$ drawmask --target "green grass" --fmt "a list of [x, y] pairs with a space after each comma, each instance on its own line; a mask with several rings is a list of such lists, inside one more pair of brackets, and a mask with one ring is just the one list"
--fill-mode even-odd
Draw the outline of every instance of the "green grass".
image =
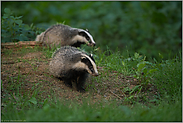
[[[116, 105], [116, 102], [112, 102], [109, 104], [104, 103], [106, 102], [102, 102], [99, 104], [92, 104], [85, 100], [82, 105], [72, 102], [64, 103], [66, 102], [61, 102], [57, 101], [56, 103], [50, 102], [46, 103], [42, 108], [38, 108], [36, 105], [32, 105], [29, 110], [22, 110], [18, 111], [15, 106], [11, 105], [10, 104], [11, 109], [7, 110], [7, 113], [2, 115], [2, 120], [5, 120], [10, 119], [15, 121], [18, 120], [24, 120], [30, 122], [41, 121], [51, 121], [55, 122], [55, 121], [59, 122], [64, 121], [71, 121], [69, 122], [75, 121], [79, 122], [80, 121], [92, 121], [92, 122], [96, 121], [100, 122], [101, 121], [105, 122], [106, 121], [116, 121], [120, 122], [131, 121], [147, 121], [145, 122], [152, 121], [182, 121], [182, 106], [181, 102], [177, 101], [176, 102], [172, 104], [162, 103], [157, 106], [148, 107], [138, 104], [131, 107], [123, 105]], [[13, 111], [13, 116], [12, 114]]]
[[181, 60], [175, 59], [171, 60], [167, 60], [166, 63], [162, 63], [160, 64], [161, 66], [157, 72], [155, 73], [154, 82], [157, 86], [159, 91], [160, 91], [162, 96], [164, 97], [173, 98], [179, 98], [177, 99], [182, 100], [182, 64]]
[[[147, 82], [147, 84], [154, 84], [157, 88], [157, 95], [154, 95], [155, 99], [157, 103], [148, 103], [151, 102], [147, 99], [143, 98], [144, 102], [149, 102], [147, 103], [141, 103], [131, 97], [126, 97], [126, 103], [124, 98], [124, 100], [112, 100], [107, 101], [103, 99], [95, 103], [91, 103], [90, 97], [82, 99], [82, 104], [74, 100], [61, 100], [55, 96], [57, 94], [50, 88], [51, 94], [46, 96], [48, 98], [41, 98], [40, 95], [45, 92], [40, 92], [40, 88], [44, 85], [34, 83], [30, 91], [21, 90], [21, 88], [25, 86], [24, 83], [28, 75], [22, 75], [20, 74], [16, 77], [9, 77], [8, 81], [10, 85], [8, 88], [4, 88], [2, 84], [3, 82], [1, 79], [1, 90], [3, 91], [3, 95], [1, 95], [1, 121], [27, 121], [31, 122], [36, 121], [82, 121], [116, 121], [182, 121], [182, 59], [181, 57], [160, 62], [146, 61], [145, 56], [139, 55], [138, 53], [134, 53], [134, 56], [129, 57], [128, 52], [121, 54], [118, 52], [112, 52], [109, 50], [103, 52], [99, 50], [97, 52], [95, 49], [92, 51], [95, 55], [94, 57], [98, 66], [103, 67], [99, 77], [91, 79], [96, 82], [100, 85], [97, 89], [108, 88], [102, 83], [106, 80], [110, 82], [109, 71], [116, 71], [120, 74], [122, 74], [125, 76], [135, 76], [139, 78], [139, 79], [143, 78], [144, 80], [140, 84], [140, 86], [145, 87], [143, 82]], [[50, 58], [54, 50], [50, 50], [46, 48], [42, 49], [39, 48], [35, 49], [31, 49], [35, 51], [42, 51], [46, 58]], [[138, 76], [137, 72], [144, 72], [147, 71], [147, 77], [140, 74]], [[139, 67], [139, 63], [145, 61], [148, 63]], [[37, 70], [36, 66], [32, 65], [32, 70], [35, 71]], [[156, 69], [156, 72], [148, 72], [153, 69]], [[24, 53], [29, 52], [23, 49]], [[128, 102], [133, 100], [133, 103], [128, 103]], [[97, 90], [94, 85], [91, 86]], [[139, 87], [137, 91], [141, 91]]]

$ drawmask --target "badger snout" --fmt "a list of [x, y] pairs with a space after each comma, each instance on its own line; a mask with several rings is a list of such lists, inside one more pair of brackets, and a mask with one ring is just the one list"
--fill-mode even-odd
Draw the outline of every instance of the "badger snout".
[[97, 44], [95, 43], [89, 43], [88, 46], [95, 46]]
[[96, 73], [91, 74], [94, 76], [98, 76], [100, 74]]

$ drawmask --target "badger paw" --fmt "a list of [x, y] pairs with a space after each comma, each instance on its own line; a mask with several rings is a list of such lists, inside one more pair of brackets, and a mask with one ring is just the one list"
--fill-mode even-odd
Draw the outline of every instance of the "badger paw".
[[72, 83], [64, 82], [64, 83], [67, 87], [72, 88]]
[[79, 92], [84, 93], [85, 91], [85, 89], [81, 87], [76, 90]]

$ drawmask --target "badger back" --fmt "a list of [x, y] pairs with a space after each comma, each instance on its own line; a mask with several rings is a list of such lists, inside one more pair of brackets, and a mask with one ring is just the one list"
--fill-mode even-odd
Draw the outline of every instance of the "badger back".
[[52, 46], [56, 45], [54, 46], [64, 46], [69, 45], [69, 39], [70, 41], [72, 37], [77, 34], [77, 31], [72, 31], [71, 33], [70, 29], [72, 28], [66, 25], [58, 24], [56, 25], [54, 25], [46, 30], [44, 34], [43, 41], [44, 39], [45, 44], [47, 44], [52, 47]]
[[95, 43], [91, 34], [87, 31], [82, 29], [74, 28], [71, 27], [66, 25], [60, 24], [56, 24], [58, 25], [54, 25], [49, 28], [43, 33], [37, 36], [36, 40], [41, 40], [42, 43], [51, 47], [54, 46], [58, 47], [59, 46], [65, 46], [67, 45], [76, 47], [80, 47], [81, 44], [86, 44], [90, 46], [94, 46], [95, 44]]

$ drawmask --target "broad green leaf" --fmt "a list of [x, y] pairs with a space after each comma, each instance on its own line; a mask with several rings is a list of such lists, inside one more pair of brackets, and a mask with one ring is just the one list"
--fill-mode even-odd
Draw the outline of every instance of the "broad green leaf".
[[29, 40], [24, 34], [20, 34], [19, 41], [24, 41]]
[[29, 25], [25, 24], [24, 27], [27, 31], [28, 30], [30, 29]]
[[20, 25], [22, 24], [22, 20], [15, 20], [15, 24], [16, 23]]
[[20, 17], [15, 17], [15, 19], [19, 19], [23, 17], [24, 16], [18, 16]]
[[122, 65], [125, 66], [124, 60], [123, 62], [122, 60]]
[[4, 14], [3, 17], [3, 19], [6, 19], [10, 16], [8, 14]]
[[145, 62], [141, 62], [137, 64], [138, 71], [140, 71], [145, 67], [146, 63]]
[[151, 69], [151, 71], [150, 69], [148, 73], [150, 74], [158, 70], [156, 69]]
[[5, 8], [4, 11], [5, 13], [10, 14], [11, 14], [11, 10], [9, 8]]
[[146, 76], [147, 72], [147, 68], [144, 68], [143, 71], [143, 72]]
[[134, 55], [137, 60], [139, 57], [139, 53], [136, 53], [136, 51]]
[[162, 60], [163, 59], [163, 55], [160, 53], [159, 52], [159, 56]]
[[34, 104], [35, 106], [37, 103], [37, 101], [35, 97], [33, 97], [28, 101]]
[[10, 16], [11, 19], [14, 20], [15, 20], [14, 16]]

